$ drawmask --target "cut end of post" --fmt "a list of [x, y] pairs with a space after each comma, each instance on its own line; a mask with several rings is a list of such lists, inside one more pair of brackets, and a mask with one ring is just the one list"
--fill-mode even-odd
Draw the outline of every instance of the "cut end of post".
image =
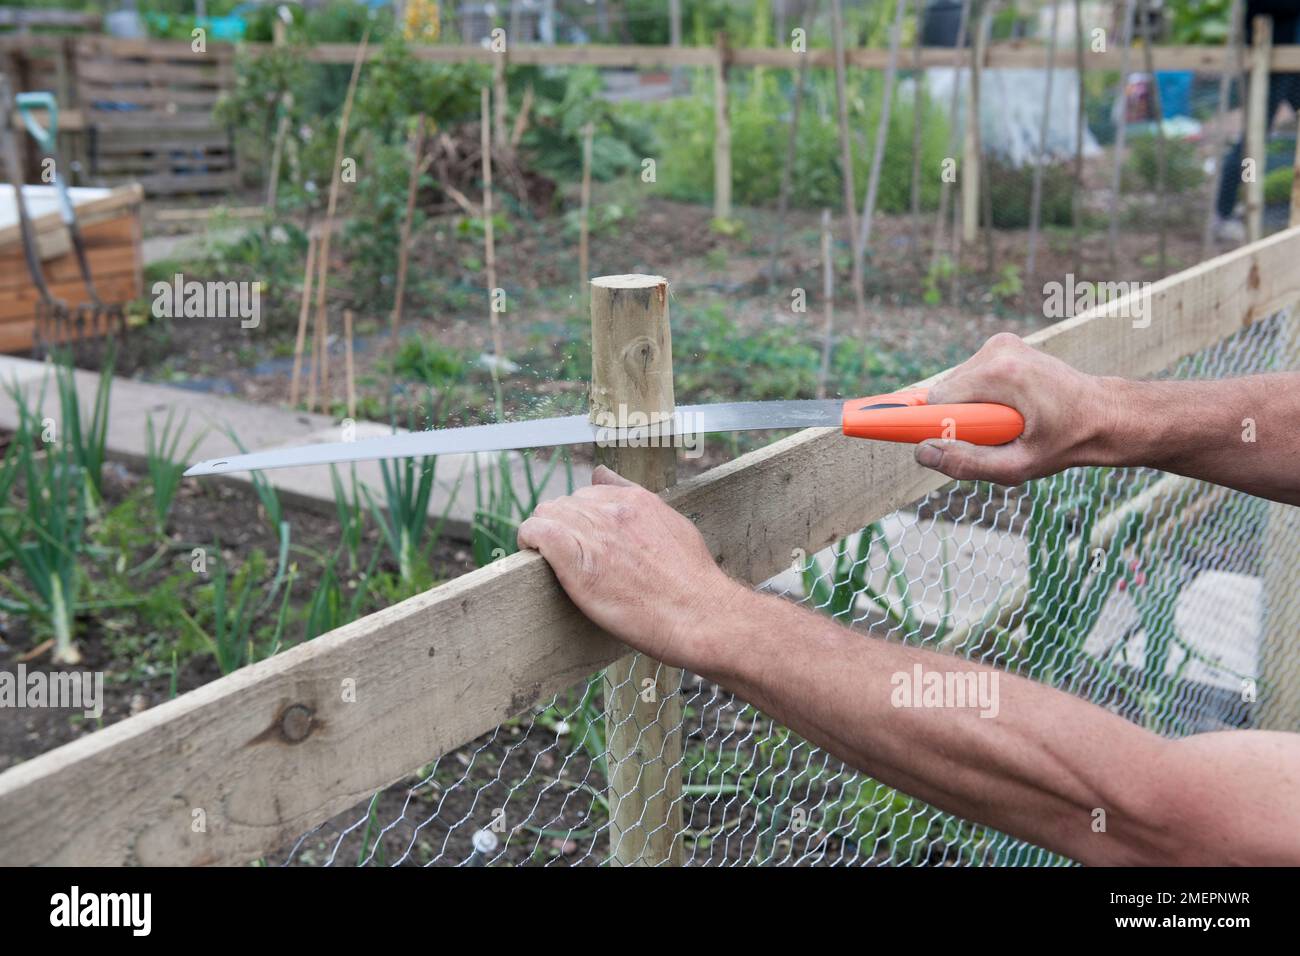
[[661, 276], [638, 274], [623, 274], [595, 277], [590, 280], [591, 285], [602, 288], [613, 289], [635, 289], [650, 288], [668, 284], [668, 280]]

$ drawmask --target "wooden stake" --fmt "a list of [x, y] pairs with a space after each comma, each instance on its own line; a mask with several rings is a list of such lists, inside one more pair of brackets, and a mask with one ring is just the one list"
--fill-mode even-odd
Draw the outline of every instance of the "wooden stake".
[[296, 408], [299, 400], [302, 359], [309, 313], [316, 246], [315, 233], [309, 232], [309, 242], [304, 272], [302, 296], [296, 336], [289, 405]]
[[409, 250], [415, 204], [418, 192], [419, 179], [427, 165], [422, 155], [426, 128], [426, 117], [422, 114], [418, 117], [416, 129], [411, 138], [412, 153], [405, 210], [400, 235], [394, 306], [391, 318], [390, 345], [395, 356], [398, 347], [409, 258]]
[[921, 55], [922, 32], [924, 0], [915, 0], [914, 12], [915, 20], [912, 66], [914, 87], [913, 110], [911, 198], [911, 230], [910, 243], [914, 258], [919, 261], [915, 254], [921, 243], [921, 165], [923, 112], [925, 103], [924, 92], [925, 86]]
[[968, 78], [968, 106], [963, 137], [963, 155], [961, 165], [961, 241], [971, 245], [977, 240], [981, 189], [980, 176], [981, 167], [980, 108], [980, 98], [982, 63], [985, 55], [985, 45], [991, 18], [990, 12], [986, 9], [982, 14], [973, 35], [973, 40]]
[[[960, 14], [956, 47], [953, 66], [954, 72], [953, 87], [949, 105], [949, 158], [953, 158], [958, 145], [956, 140], [957, 116], [959, 101], [959, 74], [963, 60], [962, 51], [965, 45], [968, 29], [971, 0], [963, 0]], [[952, 183], [945, 179], [941, 179], [939, 205], [931, 248], [930, 273], [934, 273], [943, 254], [943, 238], [950, 204]]]
[[832, 347], [834, 303], [834, 271], [832, 255], [831, 211], [827, 208], [822, 210], [821, 225], [821, 253], [823, 265], [823, 298], [824, 320], [823, 343], [816, 398], [825, 399]]
[[520, 109], [518, 113], [510, 136], [509, 145], [512, 152], [517, 149], [527, 129], [535, 96], [533, 84], [530, 82], [526, 87]]
[[594, 132], [594, 125], [589, 122], [583, 127], [583, 140], [579, 252], [580, 294], [586, 293], [590, 279], [589, 250], [589, 224], [592, 152]]
[[[608, 777], [610, 864], [624, 866], [680, 865], [682, 861], [682, 738], [681, 671], [639, 654], [630, 654], [605, 670], [604, 691]], [[627, 423], [629, 415], [644, 415], [649, 422], [671, 421], [674, 401], [667, 280], [657, 276], [623, 275], [591, 279], [592, 365], [591, 416], [597, 424]], [[596, 462], [657, 493], [675, 484], [677, 456], [673, 447], [596, 447]]]
[[491, 108], [489, 91], [485, 86], [481, 91], [481, 130], [482, 176], [484, 184], [483, 214], [484, 218], [486, 274], [490, 324], [494, 351], [493, 380], [497, 379], [504, 354], [500, 324], [494, 301], [497, 285], [494, 236], [491, 143]]
[[890, 36], [889, 53], [885, 73], [881, 108], [866, 193], [864, 199], [856, 246], [856, 274], [863, 274], [866, 250], [871, 238], [871, 228], [875, 210], [880, 175], [887, 143], [893, 96], [906, 0], [895, 0], [895, 14]]
[[328, 323], [326, 304], [330, 257], [330, 247], [341, 179], [341, 167], [350, 117], [361, 70], [365, 61], [369, 34], [368, 26], [357, 49], [341, 115], [330, 185], [324, 229], [321, 241], [316, 310], [317, 346], [319, 350], [320, 409], [328, 410], [330, 398], [329, 384]]
[[[809, 65], [806, 51], [800, 62], [794, 94], [790, 127], [778, 198], [777, 216], [774, 225], [771, 258], [768, 272], [769, 280], [769, 290], [773, 289], [777, 280], [778, 263], [784, 240], [785, 224], [792, 185], [793, 166], [796, 159], [798, 134]], [[813, 0], [809, 22], [815, 19], [820, 0]]]
[[1108, 258], [1110, 268], [1113, 273], [1118, 265], [1119, 204], [1122, 192], [1122, 175], [1127, 127], [1127, 79], [1129, 72], [1135, 9], [1135, 0], [1125, 0], [1121, 42], [1120, 86], [1117, 105], [1116, 130], [1109, 209]]
[[1084, 191], [1083, 177], [1084, 137], [1086, 127], [1085, 88], [1086, 65], [1082, 7], [1083, 0], [1074, 0], [1074, 22], [1078, 105], [1075, 124], [1076, 142], [1074, 162], [1074, 182], [1071, 208], [1074, 252], [1074, 275], [1081, 280], [1083, 263], [1082, 254], [1082, 207]]
[[[1202, 238], [1202, 259], [1210, 259], [1214, 246], [1214, 230], [1217, 214], [1218, 193], [1222, 176], [1226, 173], [1223, 167], [1228, 140], [1225, 122], [1230, 96], [1233, 73], [1225, 66], [1220, 75], [1215, 125], [1217, 132], [1214, 144], [1215, 165], [1213, 174], [1208, 179], [1205, 219]], [[1242, 39], [1242, 19], [1241, 0], [1232, 0], [1229, 15], [1229, 30], [1226, 46], [1235, 51], [1240, 58]]]
[[494, 118], [493, 137], [499, 148], [506, 149], [509, 143], [507, 132], [508, 94], [506, 79], [506, 61], [507, 53], [501, 53], [496, 55], [493, 61], [493, 114]]
[[349, 309], [344, 309], [344, 323], [346, 395], [347, 399], [347, 417], [355, 422], [356, 416], [356, 401], [354, 371], [353, 332], [353, 312]]
[[[288, 130], [293, 99], [292, 93], [285, 89], [279, 98], [279, 114], [273, 146], [267, 189], [266, 206], [268, 210], [275, 211], [279, 176], [284, 144]], [[273, 43], [276, 48], [284, 48], [286, 41], [286, 28], [284, 23], [278, 16], [273, 19]]]
[[1051, 111], [1051, 106], [1060, 0], [1053, 0], [1050, 31], [1047, 47], [1047, 58], [1043, 112], [1041, 120], [1037, 161], [1034, 169], [1031, 195], [1028, 246], [1025, 273], [1025, 283], [1028, 288], [1034, 284], [1044, 175], [1047, 161], [1047, 141]]
[[732, 217], [732, 175], [731, 136], [727, 82], [727, 72], [729, 56], [725, 34], [717, 33], [715, 39], [714, 82], [715, 116], [714, 169], [714, 220], [727, 221]]
[[1267, 135], [1270, 118], [1267, 114], [1269, 71], [1272, 48], [1272, 19], [1266, 16], [1255, 16], [1252, 22], [1252, 57], [1246, 115], [1246, 157], [1253, 161], [1254, 174], [1246, 183], [1246, 229], [1248, 242], [1258, 241], [1263, 235], [1264, 186], [1267, 163]]
[[1158, 80], [1154, 67], [1150, 23], [1150, 8], [1146, 0], [1142, 0], [1140, 21], [1142, 34], [1144, 70], [1150, 78], [1156, 137], [1156, 215], [1158, 223], [1158, 268], [1161, 278], [1165, 275], [1167, 268], [1167, 217], [1165, 209], [1165, 193], [1167, 174], [1167, 157], [1166, 142], [1163, 124], [1163, 107]]
[[846, 57], [844, 43], [844, 29], [841, 0], [831, 0], [834, 62], [839, 142], [842, 173], [843, 200], [848, 244], [851, 252], [852, 280], [858, 326], [865, 326], [866, 319], [865, 294], [861, 263], [858, 254], [858, 239], [852, 150], [848, 120], [846, 81]]

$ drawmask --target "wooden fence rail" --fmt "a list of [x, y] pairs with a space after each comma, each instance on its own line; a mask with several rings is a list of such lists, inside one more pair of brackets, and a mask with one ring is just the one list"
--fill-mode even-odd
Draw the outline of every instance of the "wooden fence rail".
[[[0, 864], [173, 864], [242, 863], [282, 848], [306, 831], [423, 765], [586, 678], [627, 651], [591, 625], [564, 596], [545, 562], [535, 552], [518, 553], [12, 768], [0, 776]], [[908, 447], [847, 440], [834, 429], [809, 429], [673, 487], [665, 498], [698, 525], [720, 565], [737, 578], [756, 584], [789, 566], [795, 547], [811, 554], [941, 486], [948, 480], [915, 464]], [[1151, 375], [1300, 299], [1300, 226], [1153, 283], [1140, 313], [1126, 297], [1041, 330], [1029, 342], [1089, 372], [1131, 376]], [[1134, 328], [1131, 314], [1150, 315], [1149, 327]]]

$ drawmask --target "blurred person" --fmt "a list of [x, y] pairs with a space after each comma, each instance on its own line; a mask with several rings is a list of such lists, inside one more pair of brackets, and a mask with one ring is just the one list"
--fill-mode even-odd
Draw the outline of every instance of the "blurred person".
[[[1222, 166], [1216, 206], [1214, 234], [1219, 241], [1236, 244], [1246, 240], [1246, 231], [1243, 222], [1234, 216], [1241, 182], [1245, 135], [1244, 130], [1242, 135], [1228, 151]], [[1246, 0], [1244, 35], [1247, 47], [1253, 42], [1254, 17], [1264, 14], [1272, 18], [1272, 42], [1278, 45], [1300, 43], [1300, 0]], [[1300, 73], [1269, 73], [1265, 123], [1271, 126], [1280, 103], [1285, 102], [1300, 115]], [[1262, 180], [1267, 171], [1262, 165], [1254, 172]]]

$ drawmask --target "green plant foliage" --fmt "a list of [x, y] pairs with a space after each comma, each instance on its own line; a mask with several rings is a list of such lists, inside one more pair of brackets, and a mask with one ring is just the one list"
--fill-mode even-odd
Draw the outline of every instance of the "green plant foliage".
[[583, 130], [588, 123], [593, 124], [592, 177], [601, 182], [639, 167], [642, 158], [652, 155], [653, 141], [646, 124], [605, 98], [601, 74], [595, 68], [577, 67], [560, 71], [520, 70], [511, 85], [519, 89], [531, 83], [535, 96], [531, 122], [521, 141], [533, 167], [558, 178], [577, 180], [581, 174]]
[[469, 373], [470, 365], [464, 353], [441, 345], [437, 341], [420, 336], [411, 336], [404, 339], [392, 361], [394, 374], [402, 378], [412, 380], [437, 389], [461, 380]]
[[[1165, 141], [1165, 190], [1168, 195], [1178, 194], [1199, 188], [1206, 179], [1193, 142], [1167, 137]], [[1133, 136], [1129, 141], [1128, 154], [1125, 161], [1126, 188], [1154, 190], [1157, 184], [1159, 148], [1157, 137], [1152, 133]]]
[[1267, 174], [1264, 181], [1264, 200], [1267, 205], [1288, 205], [1291, 200], [1291, 195], [1294, 172], [1292, 168], [1280, 168], [1272, 171]]
[[174, 409], [169, 409], [161, 430], [156, 429], [152, 415], [148, 416], [146, 422], [146, 465], [152, 492], [157, 532], [165, 536], [166, 523], [184, 472], [193, 453], [202, 437], [202, 433], [195, 435], [189, 445], [181, 452], [181, 444], [188, 422], [188, 414], [184, 417], [178, 427], [174, 427]]
[[[733, 196], [737, 203], [752, 205], [771, 203], [778, 194], [788, 140], [788, 124], [793, 79], [790, 74], [756, 68], [735, 76], [731, 103]], [[668, 197], [704, 203], [712, 199], [714, 122], [711, 84], [698, 77], [692, 96], [661, 103], [628, 104], [627, 110], [644, 118], [655, 131], [659, 140], [657, 171], [658, 189]], [[801, 116], [792, 181], [792, 204], [805, 207], [836, 206], [843, 202], [834, 79], [823, 72], [809, 74]], [[878, 191], [877, 210], [895, 214], [911, 209], [913, 94], [896, 88]], [[878, 72], [851, 73], [848, 79], [849, 128], [874, 132], [878, 124], [884, 80]], [[923, 96], [922, 169], [937, 169], [948, 150], [948, 125], [942, 111]], [[859, 204], [866, 190], [872, 151], [864, 142], [854, 152], [854, 180]], [[936, 176], [921, 176], [922, 208], [936, 208], [941, 184]]]
[[[12, 563], [21, 571], [28, 586], [24, 588], [9, 574], [0, 574], [5, 596], [0, 594], [0, 608], [38, 619], [54, 633], [56, 663], [76, 663], [81, 657], [74, 643], [74, 626], [83, 573], [79, 565], [87, 510], [86, 477], [69, 442], [60, 440], [47, 445], [39, 456], [34, 447], [41, 431], [35, 413], [16, 384], [8, 388], [20, 418], [12, 441], [19, 452], [10, 465], [23, 480], [24, 502], [22, 509], [11, 508], [7, 500], [0, 506], [0, 516], [10, 520], [0, 521], [0, 541], [7, 559], [0, 566]], [[15, 478], [5, 478], [11, 485]]]
[[[1001, 159], [990, 157], [988, 161], [988, 187], [991, 192], [993, 223], [997, 229], [1013, 229], [1028, 228], [1030, 221], [1034, 170], [1032, 166], [1016, 167]], [[1043, 171], [1040, 224], [1044, 226], [1070, 226], [1073, 221], [1074, 174], [1072, 162], [1048, 162]]]
[[517, 528], [535, 509], [557, 465], [563, 460], [567, 476], [567, 494], [574, 490], [571, 460], [566, 449], [552, 456], [538, 481], [534, 476], [535, 460], [529, 451], [519, 454], [525, 486], [522, 492], [516, 490], [512, 467], [513, 453], [501, 451], [487, 468], [480, 468], [475, 457], [475, 478], [476, 504], [471, 531], [471, 551], [477, 565], [481, 567], [500, 557], [517, 552]]
[[223, 675], [255, 661], [271, 656], [279, 649], [287, 621], [289, 592], [286, 587], [277, 613], [267, 634], [254, 627], [258, 614], [273, 602], [285, 583], [284, 571], [289, 547], [288, 526], [284, 524], [277, 571], [260, 605], [255, 598], [259, 582], [266, 574], [266, 558], [260, 549], [255, 550], [233, 576], [229, 573], [218, 538], [208, 560], [212, 565], [213, 583], [206, 588], [206, 597], [198, 618], [182, 608], [181, 614], [192, 635], [211, 651]]

